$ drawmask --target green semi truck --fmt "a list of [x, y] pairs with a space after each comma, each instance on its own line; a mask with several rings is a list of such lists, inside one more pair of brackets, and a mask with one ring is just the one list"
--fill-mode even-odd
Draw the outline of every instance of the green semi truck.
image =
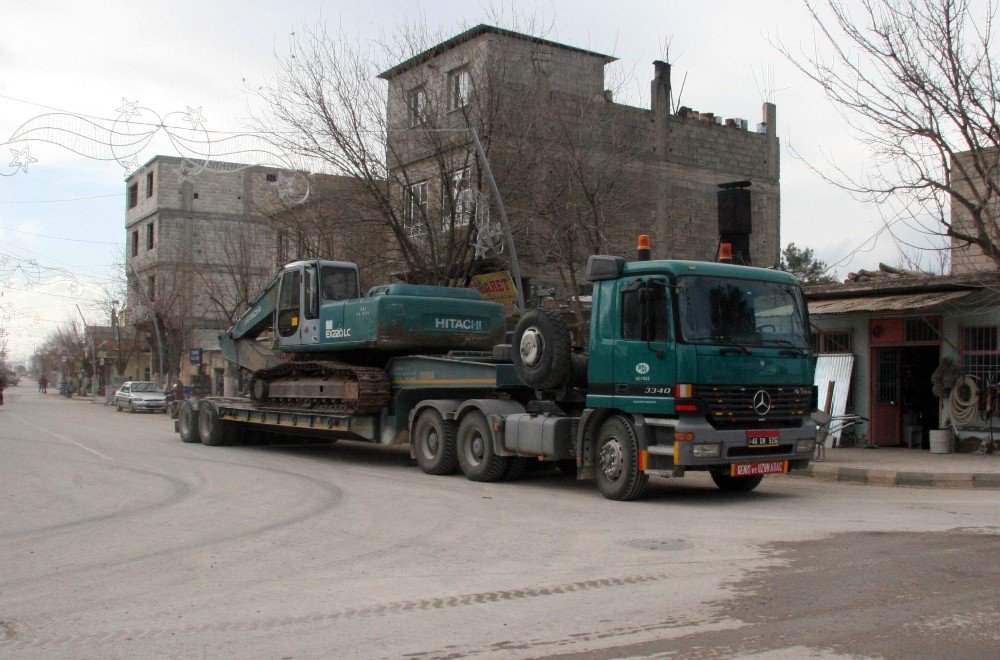
[[375, 287], [362, 296], [356, 265], [316, 259], [287, 265], [219, 340], [225, 356], [251, 376], [245, 397], [211, 397], [180, 404], [175, 427], [184, 441], [215, 445], [255, 441], [274, 433], [303, 435], [312, 440], [348, 439], [391, 445], [407, 444], [423, 472], [439, 476], [460, 470], [472, 481], [515, 479], [534, 461], [550, 461], [581, 479], [594, 479], [605, 497], [622, 501], [641, 497], [650, 476], [680, 477], [689, 471], [707, 471], [723, 490], [750, 491], [765, 477], [809, 463], [817, 427], [810, 417], [816, 406], [807, 312], [798, 282], [785, 272], [729, 264], [647, 259], [628, 263], [616, 256], [592, 256], [588, 263], [588, 278], [593, 284], [593, 304], [587, 353], [575, 348], [568, 326], [558, 314], [542, 309], [527, 310], [507, 334], [503, 309], [470, 289], [392, 284]]

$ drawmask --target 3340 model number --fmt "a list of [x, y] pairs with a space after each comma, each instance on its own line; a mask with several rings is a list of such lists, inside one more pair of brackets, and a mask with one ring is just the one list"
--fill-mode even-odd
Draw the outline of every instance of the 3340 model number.
[[672, 394], [672, 387], [660, 387], [650, 386], [644, 388], [644, 394], [651, 395], [668, 395]]

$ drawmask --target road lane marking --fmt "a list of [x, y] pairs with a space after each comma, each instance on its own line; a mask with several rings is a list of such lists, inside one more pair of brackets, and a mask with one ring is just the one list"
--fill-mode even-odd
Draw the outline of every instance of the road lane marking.
[[108, 461], [114, 461], [113, 458], [97, 450], [93, 449], [57, 432], [47, 429], [13, 413], [8, 412], [7, 415], [16, 419], [27, 425], [45, 432], [88, 452]]

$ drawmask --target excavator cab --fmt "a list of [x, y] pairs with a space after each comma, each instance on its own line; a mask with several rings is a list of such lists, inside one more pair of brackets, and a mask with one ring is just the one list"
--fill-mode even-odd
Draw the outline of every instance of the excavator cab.
[[361, 293], [357, 267], [354, 263], [320, 260], [293, 262], [285, 267], [280, 276], [275, 315], [275, 327], [279, 347], [288, 348], [319, 343], [320, 334], [319, 319], [321, 306], [325, 303], [361, 298]]

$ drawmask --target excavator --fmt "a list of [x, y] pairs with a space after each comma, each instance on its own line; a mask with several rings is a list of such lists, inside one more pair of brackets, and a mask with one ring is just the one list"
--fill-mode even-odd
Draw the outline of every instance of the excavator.
[[[416, 352], [431, 355], [455, 351], [489, 351], [504, 338], [504, 315], [501, 305], [483, 300], [478, 292], [469, 289], [396, 283], [374, 287], [362, 297], [357, 266], [353, 263], [323, 260], [291, 262], [256, 296], [231, 328], [220, 336], [220, 347], [226, 359], [253, 374], [248, 391], [255, 405], [333, 413], [366, 413], [378, 411], [389, 402], [390, 386], [385, 367], [391, 358]], [[271, 346], [256, 340], [267, 330], [274, 330]]]

